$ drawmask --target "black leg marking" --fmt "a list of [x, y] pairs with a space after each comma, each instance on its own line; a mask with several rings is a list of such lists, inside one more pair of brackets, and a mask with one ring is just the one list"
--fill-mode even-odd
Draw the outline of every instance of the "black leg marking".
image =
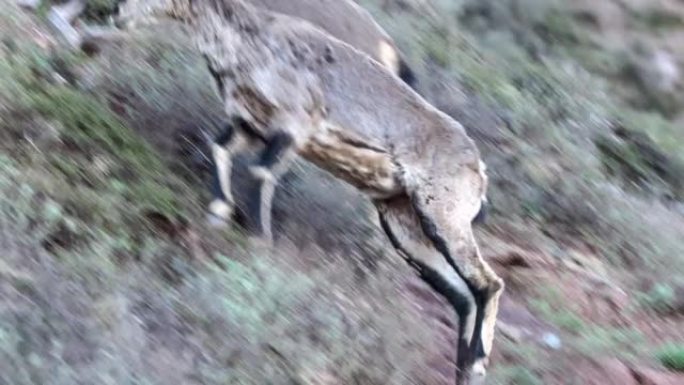
[[226, 121], [228, 122], [224, 122], [222, 127], [219, 131], [214, 140], [215, 143], [221, 146], [225, 146], [234, 138], [235, 132], [235, 127], [233, 122]]
[[[428, 238], [432, 241], [435, 248], [445, 257], [447, 261], [467, 285], [472, 293], [476, 293], [477, 289], [464, 276], [455, 262], [449, 251], [446, 240], [442, 236], [438, 234], [437, 226], [433, 220], [425, 213], [421, 211], [417, 204], [411, 203], [419, 219], [423, 231]], [[412, 203], [418, 201], [419, 197], [414, 194], [411, 198]]]
[[255, 183], [251, 183], [250, 188], [249, 198], [246, 205], [246, 212], [247, 214], [244, 219], [244, 226], [247, 231], [254, 234], [264, 234], [264, 225], [260, 219], [262, 215], [262, 180]]
[[215, 138], [214, 142], [222, 146], [224, 146], [230, 142], [238, 131], [246, 136], [245, 137], [251, 140], [263, 140], [263, 138], [259, 132], [255, 129], [251, 123], [238, 116], [232, 116], [228, 121], [223, 122], [222, 126]]
[[245, 136], [251, 140], [257, 140], [266, 141], [262, 135], [251, 123], [239, 116], [232, 116], [232, 122], [233, 126], [240, 131], [245, 134]]
[[[434, 245], [446, 258], [461, 278], [467, 285], [475, 300], [476, 306], [476, 315], [474, 331], [468, 347], [473, 359], [478, 358], [483, 358], [485, 355], [481, 337], [484, 315], [484, 309], [488, 298], [487, 293], [487, 289], [479, 289], [473, 285], [465, 278], [457, 267], [447, 248], [446, 242], [437, 232], [437, 226], [433, 221], [414, 204], [414, 208], [419, 218], [425, 234], [431, 239]], [[485, 202], [483, 202], [478, 217], [485, 209]]]
[[452, 287], [446, 279], [434, 269], [419, 260], [412, 257], [401, 245], [396, 237], [393, 233], [387, 221], [381, 213], [380, 216], [380, 222], [381, 226], [395, 248], [403, 253], [410, 265], [417, 270], [423, 280], [427, 283], [437, 292], [444, 296], [454, 308], [459, 316], [469, 314], [471, 310], [470, 305], [466, 297]]
[[472, 292], [474, 296], [476, 305], [476, 316], [474, 330], [472, 338], [469, 348], [473, 359], [483, 358], [486, 356], [482, 340], [482, 331], [484, 316], [484, 309], [487, 301], [486, 290], [478, 290]]
[[291, 135], [283, 132], [278, 132], [267, 140], [266, 146], [257, 163], [256, 173], [257, 181], [250, 189], [249, 198], [247, 204], [246, 227], [248, 231], [270, 237], [271, 235], [270, 211], [276, 183], [278, 178], [283, 171], [280, 166], [284, 164], [284, 158], [291, 149], [294, 141]]
[[293, 139], [291, 135], [281, 132], [274, 135], [268, 142], [267, 147], [262, 154], [258, 165], [270, 169], [271, 169], [280, 162], [283, 156], [293, 143]]
[[391, 230], [388, 223], [383, 214], [379, 212], [379, 219], [381, 227], [389, 239], [391, 244], [405, 257], [407, 261], [416, 271], [421, 272], [421, 266], [415, 263], [415, 259], [411, 257], [407, 250], [403, 248], [396, 237]]
[[204, 55], [205, 62], [210, 73], [215, 82], [220, 97], [223, 98], [225, 88], [223, 80], [223, 76], [226, 73], [222, 73], [214, 69], [208, 56]]
[[[444, 297], [454, 309], [458, 316], [459, 320], [458, 332], [459, 338], [457, 348], [457, 366], [458, 370], [462, 370], [466, 369], [473, 363], [475, 358], [469, 342], [462, 337], [465, 335], [468, 317], [473, 310], [467, 298], [452, 286], [439, 272], [420, 261], [414, 258], [403, 248], [391, 229], [384, 216], [380, 212], [380, 224], [393, 246], [405, 257], [407, 261], [419, 274], [422, 280], [428, 284], [434, 291]], [[457, 377], [461, 382], [461, 373], [457, 373]]]
[[[238, 132], [246, 134], [247, 137], [251, 139], [259, 139], [261, 138], [251, 124], [238, 116], [234, 116], [224, 122], [213, 140], [214, 144], [225, 147], [233, 140]], [[219, 199], [225, 201], [227, 197], [221, 188], [220, 181], [218, 174], [218, 168], [215, 159], [212, 159], [212, 177], [211, 188], [212, 194], [215, 199]]]
[[[413, 264], [420, 266], [420, 277], [436, 292], [443, 296], [455, 310], [458, 316], [458, 333], [459, 337], [457, 345], [457, 368], [460, 370], [465, 370], [475, 361], [474, 352], [469, 342], [463, 337], [466, 332], [467, 321], [468, 317], [473, 310], [467, 298], [458, 291], [453, 288], [439, 272], [420, 262], [414, 260]], [[460, 372], [457, 376], [461, 376]]]

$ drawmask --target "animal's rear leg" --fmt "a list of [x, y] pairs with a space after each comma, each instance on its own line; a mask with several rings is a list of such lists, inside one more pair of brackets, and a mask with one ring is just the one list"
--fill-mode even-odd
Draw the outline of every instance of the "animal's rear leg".
[[448, 301], [458, 315], [458, 332], [459, 336], [457, 349], [456, 376], [457, 384], [467, 384], [470, 378], [470, 373], [474, 359], [473, 353], [470, 347], [476, 327], [477, 304], [469, 286], [443, 256], [434, 247], [431, 240], [426, 236], [422, 230], [420, 221], [407, 197], [403, 196], [376, 203], [380, 213], [380, 220], [382, 227], [399, 253], [403, 255], [407, 262], [418, 271], [422, 279], [434, 290]]
[[246, 139], [241, 129], [239, 129], [239, 120], [236, 117], [229, 122], [224, 123], [222, 128], [214, 139], [211, 144], [211, 149], [213, 162], [212, 173], [212, 192], [213, 198], [208, 208], [208, 215], [207, 219], [210, 224], [214, 226], [225, 226], [230, 221], [234, 208], [235, 204], [231, 189], [232, 162], [233, 156], [243, 148], [246, 143]]
[[260, 157], [257, 164], [250, 167], [250, 172], [258, 180], [254, 192], [250, 197], [247, 207], [246, 227], [249, 232], [260, 237], [268, 243], [272, 242], [272, 225], [271, 221], [272, 207], [272, 202], [278, 180], [288, 169], [294, 154], [294, 140], [290, 134], [283, 132], [278, 132], [266, 141], [266, 147]]

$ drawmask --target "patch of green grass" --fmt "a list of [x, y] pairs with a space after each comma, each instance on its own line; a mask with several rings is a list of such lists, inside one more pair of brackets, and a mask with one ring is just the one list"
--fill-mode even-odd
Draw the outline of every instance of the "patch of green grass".
[[[148, 208], [173, 217], [182, 214], [187, 206], [188, 196], [178, 199], [180, 193], [193, 195], [166, 167], [146, 142], [129, 128], [96, 96], [66, 85], [55, 84], [51, 80], [55, 73], [68, 73], [70, 69], [83, 63], [84, 58], [79, 55], [48, 55], [31, 47], [18, 47], [16, 53], [0, 61], [0, 69], [7, 71], [0, 75], [0, 83], [6, 86], [0, 93], [0, 99], [6, 98], [12, 116], [19, 122], [38, 116], [48, 121], [57, 122], [61, 130], [58, 136], [69, 147], [56, 152], [54, 147], [45, 153], [51, 166], [72, 183], [87, 184], [98, 190], [109, 190], [114, 186], [124, 187], [120, 192], [128, 199], [129, 209], [134, 208], [135, 213]], [[101, 173], [92, 166], [96, 159], [109, 160], [111, 167]], [[5, 121], [9, 131], [17, 129], [22, 125]]]
[[[607, 135], [599, 136], [596, 140], [597, 148], [601, 151], [603, 163], [609, 174], [643, 187], [656, 187], [662, 184], [668, 190], [670, 195], [680, 198], [684, 196], [684, 164], [679, 157], [672, 156], [660, 145], [650, 138], [657, 133], [657, 129], [650, 130], [642, 126], [637, 130], [621, 127], [615, 131], [615, 135]], [[633, 121], [630, 125], [634, 125]]]
[[656, 355], [659, 361], [667, 368], [672, 370], [684, 372], [684, 344], [680, 344], [670, 343], [660, 348]]
[[648, 292], [638, 295], [638, 301], [647, 308], [659, 312], [666, 312], [671, 310], [676, 297], [674, 290], [670, 285], [662, 283], [657, 283]]
[[558, 9], [550, 9], [544, 16], [543, 20], [533, 28], [539, 33], [550, 43], [564, 45], [564, 46], [579, 44], [586, 41], [586, 37], [581, 34], [580, 30], [570, 15], [562, 10]]
[[645, 338], [641, 332], [632, 328], [616, 328], [597, 326], [590, 326], [582, 331], [579, 339], [572, 342], [575, 348], [581, 353], [589, 357], [595, 357], [611, 355], [624, 359], [631, 360], [644, 355], [647, 351], [647, 344]]
[[537, 291], [539, 298], [529, 300], [530, 307], [547, 321], [563, 329], [576, 334], [587, 328], [587, 324], [571, 308], [572, 305], [564, 301], [561, 292], [555, 287], [546, 286], [538, 288]]
[[544, 383], [542, 379], [533, 371], [521, 365], [506, 365], [504, 366], [497, 366], [490, 375], [490, 380], [493, 384], [502, 385], [540, 385]]
[[[150, 245], [164, 244], [142, 215], [149, 210], [173, 219], [180, 217], [189, 218], [196, 214], [199, 193], [172, 172], [151, 147], [124, 123], [97, 95], [80, 90], [70, 83], [62, 84], [53, 80], [56, 73], [67, 74], [77, 66], [90, 64], [85, 57], [60, 52], [48, 53], [30, 45], [19, 45], [11, 55], [0, 58], [0, 85], [7, 85], [0, 92], [0, 106], [6, 107], [8, 112], [0, 124], [3, 136], [9, 135], [0, 153], [10, 156], [23, 171], [16, 183], [30, 187], [31, 192], [24, 192], [29, 202], [20, 208], [15, 203], [12, 211], [40, 224], [38, 228], [31, 230], [42, 245], [60, 258], [76, 276], [89, 277], [96, 281], [112, 274], [102, 274], [103, 271], [112, 271], [120, 261], [160, 252], [149, 250]], [[44, 121], [55, 127], [56, 137], [47, 142], [27, 143], [25, 131], [40, 131], [39, 121]], [[47, 209], [37, 212], [31, 207], [39, 193], [49, 196]]]
[[629, 55], [623, 51], [613, 51], [603, 47], [599, 47], [591, 45], [580, 45], [568, 48], [567, 54], [575, 60], [576, 60], [588, 70], [593, 73], [599, 75], [612, 79], [617, 78], [623, 74], [625, 70], [625, 63], [629, 61]]
[[531, 300], [530, 303], [531, 307], [537, 312], [546, 320], [570, 332], [577, 334], [586, 329], [587, 325], [576, 313], [570, 310], [562, 308], [556, 308], [546, 301], [542, 300]]
[[557, 289], [551, 287], [538, 289], [541, 299], [534, 299], [529, 301], [531, 308], [537, 312], [543, 319], [567, 331], [573, 333], [576, 337], [568, 340], [568, 344], [572, 349], [590, 357], [595, 357], [599, 355], [617, 355], [626, 359], [642, 356], [647, 350], [647, 343], [640, 331], [629, 328], [614, 328], [597, 325], [583, 319], [570, 309], [551, 305], [568, 303], [561, 298]]
[[665, 152], [684, 161], [684, 155], [679, 151], [680, 147], [684, 142], [682, 135], [682, 128], [677, 126], [657, 112], [649, 112], [639, 111], [632, 109], [615, 109], [613, 113], [627, 130], [642, 133], [646, 135]]
[[426, 56], [440, 66], [446, 69], [452, 63], [452, 59], [450, 49], [450, 43], [448, 40], [448, 35], [442, 32], [433, 31], [422, 39], [422, 46]]
[[640, 27], [650, 31], [660, 31], [684, 26], [684, 20], [677, 14], [673, 13], [661, 8], [652, 8], [641, 12], [634, 12], [632, 16]]
[[[294, 276], [273, 266], [266, 262], [258, 259], [249, 264], [242, 263], [223, 256], [216, 256], [223, 267], [211, 266], [209, 272], [192, 283], [191, 289], [197, 293], [198, 298], [210, 292], [221, 294], [215, 298], [216, 304], [225, 314], [229, 314], [234, 324], [241, 325], [246, 337], [250, 339], [259, 338], [267, 333], [265, 329], [276, 323], [287, 320], [287, 311], [291, 311], [294, 303], [305, 293], [310, 291], [315, 285], [314, 281], [302, 275]], [[183, 308], [193, 305], [189, 304], [177, 304]], [[185, 313], [192, 312], [192, 309], [185, 309]]]
[[[152, 149], [139, 137], [135, 135], [106, 107], [90, 95], [65, 87], [47, 87], [43, 92], [32, 95], [32, 109], [43, 117], [59, 121], [65, 129], [62, 136], [82, 154], [105, 154], [113, 159], [114, 168], [111, 172], [114, 178], [129, 188], [124, 192], [130, 204], [141, 209], [153, 209], [172, 217], [181, 214], [183, 205], [178, 198], [178, 192], [169, 181], [174, 181]], [[74, 156], [67, 158], [61, 156], [53, 159], [58, 167], [64, 172], [77, 175], [89, 172], [91, 165], [82, 163], [83, 159]], [[85, 160], [93, 160], [89, 156]]]

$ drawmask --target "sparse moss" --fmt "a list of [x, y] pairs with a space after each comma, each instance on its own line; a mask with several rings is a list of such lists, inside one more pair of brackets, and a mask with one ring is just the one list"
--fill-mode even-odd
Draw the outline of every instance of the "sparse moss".
[[643, 356], [647, 351], [646, 341], [643, 334], [639, 330], [632, 328], [613, 328], [593, 325], [583, 330], [579, 339], [573, 343], [578, 351], [589, 357], [593, 357], [609, 355], [614, 355], [624, 359], [633, 359], [636, 357]]

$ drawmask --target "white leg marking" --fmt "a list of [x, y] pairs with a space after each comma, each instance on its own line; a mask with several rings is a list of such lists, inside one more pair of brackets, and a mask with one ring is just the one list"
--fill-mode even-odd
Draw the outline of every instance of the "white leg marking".
[[262, 181], [275, 182], [275, 176], [268, 168], [261, 166], [251, 166], [250, 168], [249, 166], [250, 173], [257, 179]]
[[209, 212], [207, 215], [207, 221], [211, 227], [220, 228], [226, 227], [230, 219], [232, 212], [232, 207], [224, 201], [220, 199], [215, 199], [210, 203], [209, 208]]
[[224, 195], [229, 202], [232, 203], [232, 195], [230, 189], [230, 180], [228, 180], [230, 176], [230, 157], [231, 155], [227, 149], [213, 142], [212, 147], [212, 153], [214, 160], [215, 166], [217, 169], [217, 173], [220, 187]]

